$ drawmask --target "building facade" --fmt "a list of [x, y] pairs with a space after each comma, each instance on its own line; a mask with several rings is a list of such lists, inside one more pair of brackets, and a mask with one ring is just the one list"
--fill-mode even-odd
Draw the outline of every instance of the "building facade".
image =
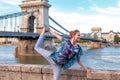
[[103, 38], [107, 40], [108, 41], [113, 43], [114, 41], [115, 34], [116, 36], [117, 34], [120, 38], [120, 32], [116, 32], [110, 31], [109, 32], [103, 33], [101, 33], [102, 37]]

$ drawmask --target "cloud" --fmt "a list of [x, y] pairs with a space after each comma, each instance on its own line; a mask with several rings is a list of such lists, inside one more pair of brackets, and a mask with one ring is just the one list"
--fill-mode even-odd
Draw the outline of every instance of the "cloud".
[[[91, 10], [96, 12], [100, 14], [113, 15], [119, 15], [120, 11], [120, 7], [110, 7], [102, 8], [96, 5], [90, 7]], [[119, 1], [120, 1], [120, 0], [119, 0]]]
[[115, 7], [109, 6], [105, 8], [102, 8], [100, 7], [91, 0], [87, 0], [93, 5], [89, 7], [90, 9], [91, 10], [97, 12], [99, 14], [112, 15], [119, 15], [120, 11], [120, 0], [118, 0], [118, 5], [117, 3], [118, 7]]
[[118, 0], [118, 5], [120, 8], [120, 0]]
[[84, 10], [84, 8], [82, 7], [78, 7], [78, 10]]
[[93, 6], [89, 8], [92, 10], [100, 13], [106, 14], [110, 13], [108, 11], [97, 6]]
[[93, 1], [92, 0], [88, 0], [88, 2], [92, 3]]
[[22, 1], [20, 0], [1, 0], [1, 3], [5, 3], [11, 5], [16, 5], [14, 6], [18, 5], [20, 5], [18, 4]]
[[[93, 2], [92, 0], [88, 0], [91, 4], [92, 2], [92, 6], [90, 6], [90, 9], [96, 13], [97, 14], [84, 14], [80, 13], [77, 11], [71, 12], [63, 11], [56, 8], [51, 7], [49, 11], [49, 15], [54, 19], [60, 24], [64, 27], [69, 30], [78, 29], [83, 33], [86, 33], [91, 32], [91, 28], [94, 27], [101, 27], [103, 32], [107, 32], [111, 30], [115, 31], [119, 31], [118, 30], [120, 26], [119, 25], [120, 18], [118, 17], [120, 17], [119, 12], [120, 14], [120, 0], [119, 0], [117, 5], [119, 6], [117, 7], [110, 7], [102, 8], [98, 6], [94, 3]], [[16, 0], [1, 0], [1, 3], [8, 4], [10, 5], [8, 6], [1, 7], [3, 5], [0, 5], [0, 10], [1, 10], [5, 13], [6, 12], [7, 14], [7, 11], [10, 12], [10, 10], [17, 12], [16, 9], [17, 7], [21, 2], [22, 1]], [[84, 10], [84, 8], [80, 7], [79, 8], [80, 10]], [[53, 27], [55, 24], [51, 22], [50, 23]], [[55, 26], [57, 29], [63, 31], [57, 27], [59, 26]], [[14, 8], [15, 6], [16, 8]]]
[[20, 11], [20, 7], [18, 5], [22, 2], [19, 0], [1, 0], [0, 3], [0, 10], [1, 10], [0, 14], [2, 15], [9, 14], [13, 13], [18, 12]]
[[69, 13], [60, 11], [60, 10], [54, 8], [50, 8], [50, 12], [49, 12], [51, 17], [53, 17], [53, 19], [54, 19], [62, 25], [67, 29], [69, 30], [78, 29], [83, 33], [91, 32], [91, 28], [94, 27], [101, 27], [103, 32], [109, 32], [110, 30], [117, 31], [118, 31], [119, 27], [119, 23], [120, 19], [118, 16], [120, 15], [104, 15], [106, 14], [110, 14], [110, 12], [114, 13], [111, 11], [116, 11], [117, 14], [119, 12], [118, 8], [110, 7], [105, 9], [107, 9], [107, 10], [100, 8], [96, 8], [96, 11], [100, 12], [99, 13], [95, 15], [96, 14], [81, 14], [77, 12], [71, 12]]

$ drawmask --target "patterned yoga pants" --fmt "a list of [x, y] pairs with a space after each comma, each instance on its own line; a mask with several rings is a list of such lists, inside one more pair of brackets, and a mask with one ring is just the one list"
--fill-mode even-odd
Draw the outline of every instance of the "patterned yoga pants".
[[41, 47], [44, 39], [44, 34], [41, 34], [39, 37], [39, 38], [35, 46], [35, 50], [40, 54], [51, 64], [53, 71], [53, 76], [54, 80], [59, 80], [62, 70], [63, 69], [59, 66], [52, 60], [50, 56], [52, 52], [48, 51]]

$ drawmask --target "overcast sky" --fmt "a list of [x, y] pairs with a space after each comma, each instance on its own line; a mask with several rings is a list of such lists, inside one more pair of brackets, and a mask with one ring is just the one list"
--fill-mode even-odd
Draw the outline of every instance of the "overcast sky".
[[[91, 28], [94, 27], [100, 27], [102, 28], [102, 32], [110, 32], [108, 31], [113, 30], [115, 32], [120, 32], [120, 0], [49, 0], [49, 4], [53, 5], [51, 6], [49, 11], [49, 15], [53, 18], [63, 26], [69, 30], [78, 29], [83, 33], [86, 33], [91, 32]], [[18, 6], [21, 2], [22, 4], [22, 0], [0, 0], [0, 15], [9, 14], [22, 11], [21, 10], [19, 6]]]

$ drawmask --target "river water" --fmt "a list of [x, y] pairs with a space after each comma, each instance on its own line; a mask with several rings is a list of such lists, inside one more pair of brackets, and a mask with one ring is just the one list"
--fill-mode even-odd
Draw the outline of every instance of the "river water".
[[[99, 49], [88, 49], [88, 47], [82, 47], [84, 53], [85, 54], [81, 56], [81, 60], [85, 66], [96, 69], [115, 70], [120, 70], [120, 47], [106, 47]], [[8, 63], [15, 64], [13, 63], [17, 64], [15, 63], [20, 64], [39, 64], [48, 65], [49, 63], [42, 57], [17, 57], [13, 54], [15, 54], [15, 50], [16, 46], [7, 46], [3, 45], [5, 46], [0, 46], [0, 63]], [[76, 66], [78, 66], [77, 62], [75, 65]]]

